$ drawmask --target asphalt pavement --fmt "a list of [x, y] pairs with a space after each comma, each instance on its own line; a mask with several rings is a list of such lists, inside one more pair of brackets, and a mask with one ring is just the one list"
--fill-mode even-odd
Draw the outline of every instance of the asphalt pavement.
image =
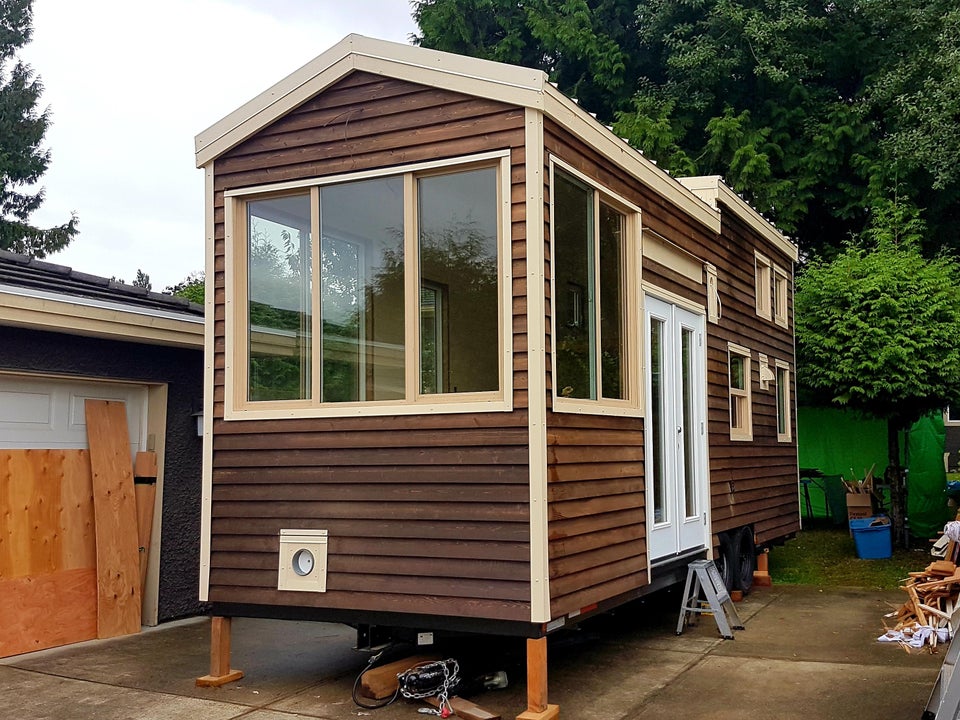
[[[549, 638], [549, 698], [567, 720], [728, 719], [777, 718], [781, 720], [920, 719], [944, 655], [909, 655], [896, 646], [877, 643], [882, 615], [903, 601], [903, 593], [849, 589], [781, 586], [757, 589], [736, 606], [746, 626], [733, 640], [722, 640], [709, 614], [678, 637], [675, 632], [681, 593], [670, 590]], [[234, 619], [232, 667], [245, 671], [244, 679], [220, 688], [197, 688], [194, 679], [209, 671], [209, 619], [195, 618], [148, 628], [136, 636], [84, 643], [0, 660], [0, 718], [46, 720], [295, 720], [299, 718], [397, 720], [419, 718], [419, 703], [401, 700], [383, 709], [359, 709], [350, 697], [354, 681], [368, 657], [352, 649], [356, 638], [353, 629], [336, 624]], [[467, 677], [503, 669], [509, 678], [508, 687], [473, 695], [473, 702], [510, 720], [525, 709], [523, 640], [496, 638], [457, 638], [436, 649], [442, 655], [458, 658]]]

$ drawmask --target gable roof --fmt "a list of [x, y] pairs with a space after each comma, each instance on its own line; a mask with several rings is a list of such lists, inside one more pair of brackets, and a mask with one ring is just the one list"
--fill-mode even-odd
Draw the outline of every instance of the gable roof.
[[193, 347], [202, 347], [204, 308], [179, 297], [154, 292], [98, 276], [76, 271], [69, 267], [39, 260], [0, 249], [0, 324], [158, 344]]
[[220, 156], [354, 71], [363, 71], [537, 110], [589, 143], [609, 161], [623, 168], [694, 219], [714, 232], [720, 232], [719, 212], [602, 125], [589, 113], [554, 87], [542, 71], [354, 35], [350, 35], [322, 54], [196, 136], [195, 142], [197, 167], [204, 167]]

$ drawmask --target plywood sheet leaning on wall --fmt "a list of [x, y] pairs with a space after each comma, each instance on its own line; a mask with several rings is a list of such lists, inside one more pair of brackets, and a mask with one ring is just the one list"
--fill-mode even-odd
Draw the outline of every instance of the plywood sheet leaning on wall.
[[139, 632], [141, 607], [137, 517], [132, 465], [125, 407], [122, 402], [86, 399], [85, 409], [93, 485], [94, 512], [96, 523], [98, 610], [98, 637], [106, 638]]
[[0, 658], [91, 639], [97, 637], [97, 602], [96, 553], [92, 485], [89, 456], [87, 450], [0, 450], [0, 619]]

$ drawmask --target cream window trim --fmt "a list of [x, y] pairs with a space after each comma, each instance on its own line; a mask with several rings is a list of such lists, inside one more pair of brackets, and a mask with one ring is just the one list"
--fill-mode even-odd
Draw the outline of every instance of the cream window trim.
[[466, 165], [501, 160], [510, 156], [510, 150], [501, 150], [437, 160], [393, 166], [383, 168], [293, 181], [225, 190], [224, 197], [235, 198], [287, 192], [368, 179], [402, 175], [406, 173], [422, 173], [426, 171], [459, 168]]
[[951, 419], [951, 408], [949, 405], [943, 412], [943, 422], [946, 427], [960, 427], [960, 419]]
[[[624, 357], [627, 365], [625, 383], [627, 399], [621, 400], [600, 397], [596, 400], [565, 398], [557, 393], [557, 353], [552, 351], [552, 411], [576, 414], [639, 417], [644, 415], [643, 383], [641, 379], [640, 346], [639, 334], [642, 321], [642, 228], [640, 208], [618, 195], [609, 191], [587, 176], [558, 158], [552, 156], [549, 162], [550, 185], [553, 189], [556, 169], [575, 178], [593, 191], [594, 217], [599, 217], [598, 209], [601, 201], [625, 216], [625, 251], [624, 326], [625, 340]], [[554, 233], [554, 204], [551, 197], [550, 208], [550, 268], [556, 269]], [[551, 311], [551, 337], [555, 343], [557, 318], [554, 306]], [[552, 299], [557, 297], [555, 270], [550, 279]], [[594, 269], [594, 286], [599, 288], [599, 261]], [[600, 226], [595, 222], [595, 245]]]
[[788, 327], [788, 303], [789, 277], [787, 271], [779, 266], [774, 266], [773, 271], [774, 287], [773, 304], [774, 320], [776, 324], [784, 328]]
[[649, 281], [643, 280], [640, 283], [643, 293], [653, 296], [670, 304], [676, 305], [695, 314], [702, 315], [706, 312], [705, 306], [671, 291], [661, 288]]
[[704, 282], [704, 261], [646, 226], [642, 231], [642, 254], [644, 258], [648, 258], [700, 285]]
[[[734, 441], [751, 441], [753, 437], [752, 408], [752, 354], [750, 350], [742, 346], [732, 343], [728, 343], [728, 385], [730, 420], [730, 439]], [[735, 356], [743, 359], [743, 374], [744, 388], [734, 388], [730, 383], [730, 374], [729, 370], [732, 366], [732, 359]], [[739, 426], [734, 425], [735, 412], [739, 419]]]
[[[510, 151], [497, 151], [426, 163], [421, 163], [292, 183], [285, 183], [239, 189], [225, 193], [225, 387], [224, 420], [239, 420], [505, 412], [513, 410], [511, 200]], [[247, 351], [250, 340], [247, 321], [246, 201], [267, 197], [311, 193], [311, 244], [315, 246], [320, 237], [318, 206], [320, 186], [371, 178], [404, 176], [404, 263], [405, 383], [405, 400], [321, 403], [317, 397], [305, 400], [249, 401], [246, 396], [249, 367]], [[498, 282], [498, 312], [500, 331], [498, 339], [499, 391], [426, 395], [419, 393], [419, 317], [418, 313], [419, 271], [413, 259], [418, 257], [416, 206], [413, 188], [417, 177], [432, 170], [465, 171], [479, 167], [497, 167]], [[319, 252], [312, 252], [313, 287], [311, 291], [312, 333], [311, 344], [313, 389], [319, 389], [320, 345]]]
[[[790, 365], [787, 361], [776, 360], [775, 365], [777, 372], [776, 381], [777, 403], [778, 407], [777, 420], [777, 436], [778, 442], [792, 442], [791, 385], [791, 376]], [[782, 397], [784, 412], [783, 420], [785, 432], [780, 432], [780, 416], [779, 412], [781, 393]], [[781, 388], [780, 373], [782, 371], [785, 382]]]
[[768, 320], [772, 320], [772, 263], [767, 257], [755, 251], [755, 296], [756, 314], [760, 317]]

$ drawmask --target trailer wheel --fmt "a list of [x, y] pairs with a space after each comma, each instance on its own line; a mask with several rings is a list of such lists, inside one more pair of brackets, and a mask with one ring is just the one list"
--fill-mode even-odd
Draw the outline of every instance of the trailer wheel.
[[745, 594], [749, 593], [752, 588], [753, 582], [753, 575], [756, 565], [756, 549], [753, 531], [751, 527], [743, 527], [739, 532], [737, 572], [739, 589]]
[[739, 553], [739, 533], [719, 533], [719, 552], [715, 560], [715, 565], [727, 590], [730, 591], [734, 589], [739, 567], [738, 557]]

